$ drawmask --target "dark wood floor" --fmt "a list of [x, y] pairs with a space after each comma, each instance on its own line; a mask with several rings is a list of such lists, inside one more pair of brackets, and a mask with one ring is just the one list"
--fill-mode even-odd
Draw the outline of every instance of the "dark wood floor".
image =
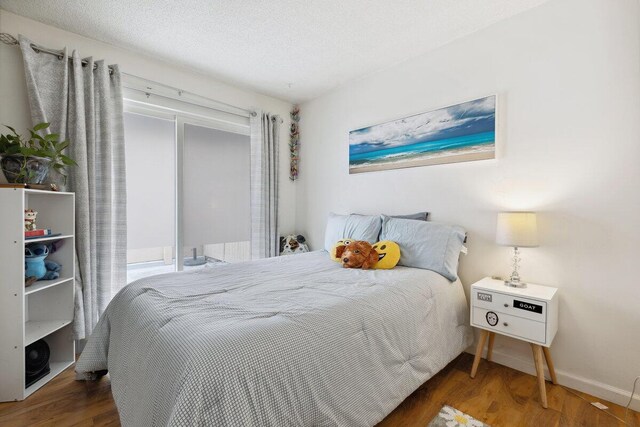
[[[545, 410], [539, 404], [535, 377], [483, 360], [475, 380], [468, 376], [473, 357], [465, 353], [417, 390], [381, 423], [378, 427], [399, 427], [426, 426], [444, 404], [449, 404], [494, 427], [507, 426], [623, 426], [624, 424], [612, 416], [624, 418], [624, 408], [587, 395], [547, 383], [549, 408]], [[74, 380], [73, 368], [70, 368], [23, 402], [0, 403], [0, 427], [21, 426], [37, 427], [52, 426], [119, 426], [118, 414], [111, 395], [109, 378], [105, 377], [97, 382], [79, 382]], [[610, 407], [608, 413], [597, 409], [588, 402], [599, 400]], [[629, 426], [640, 426], [640, 413], [633, 412]]]

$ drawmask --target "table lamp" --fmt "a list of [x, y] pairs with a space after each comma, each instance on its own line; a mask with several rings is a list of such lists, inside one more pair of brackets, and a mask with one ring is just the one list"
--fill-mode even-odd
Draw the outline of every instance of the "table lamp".
[[536, 213], [532, 212], [502, 212], [498, 214], [496, 236], [496, 243], [503, 246], [510, 246], [514, 248], [513, 263], [513, 271], [509, 279], [504, 281], [506, 286], [517, 287], [525, 288], [527, 284], [521, 281], [518, 271], [520, 260], [519, 248], [524, 247], [537, 247], [538, 243]]

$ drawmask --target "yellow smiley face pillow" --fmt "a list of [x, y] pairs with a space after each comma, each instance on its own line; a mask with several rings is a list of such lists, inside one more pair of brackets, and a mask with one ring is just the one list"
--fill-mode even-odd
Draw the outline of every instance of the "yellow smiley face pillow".
[[398, 244], [392, 241], [385, 240], [378, 242], [373, 245], [373, 249], [378, 253], [378, 262], [372, 267], [375, 269], [391, 269], [395, 267], [398, 263], [400, 259], [400, 248]]

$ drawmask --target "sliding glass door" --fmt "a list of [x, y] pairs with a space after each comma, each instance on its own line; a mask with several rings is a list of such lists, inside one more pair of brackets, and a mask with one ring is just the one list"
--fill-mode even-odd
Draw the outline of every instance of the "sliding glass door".
[[179, 161], [182, 167], [178, 175], [178, 184], [181, 190], [180, 199], [179, 240], [184, 256], [179, 258], [185, 267], [202, 264], [206, 262], [231, 262], [248, 260], [250, 256], [249, 244], [250, 234], [250, 149], [249, 135], [230, 132], [206, 126], [205, 123], [178, 119], [178, 126], [180, 138], [178, 153], [182, 157]]
[[125, 115], [125, 129], [127, 169], [128, 229], [128, 281], [156, 274], [186, 269], [201, 268], [206, 264], [250, 260], [250, 144], [248, 127], [228, 126], [222, 122], [150, 109], [129, 108]]
[[124, 114], [127, 180], [127, 242], [128, 282], [153, 274], [175, 271], [176, 267], [175, 257], [176, 251], [176, 141], [175, 120], [170, 116], [154, 116], [130, 112]]

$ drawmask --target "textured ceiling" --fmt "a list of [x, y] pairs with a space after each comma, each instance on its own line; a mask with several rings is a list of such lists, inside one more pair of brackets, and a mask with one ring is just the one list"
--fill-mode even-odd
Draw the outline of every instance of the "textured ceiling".
[[230, 0], [224, 1], [216, 0], [0, 0], [0, 7], [11, 12], [85, 36], [187, 66], [226, 82], [250, 88], [262, 93], [295, 102], [309, 100], [347, 81], [392, 65], [423, 53], [543, 3], [548, 0]]

